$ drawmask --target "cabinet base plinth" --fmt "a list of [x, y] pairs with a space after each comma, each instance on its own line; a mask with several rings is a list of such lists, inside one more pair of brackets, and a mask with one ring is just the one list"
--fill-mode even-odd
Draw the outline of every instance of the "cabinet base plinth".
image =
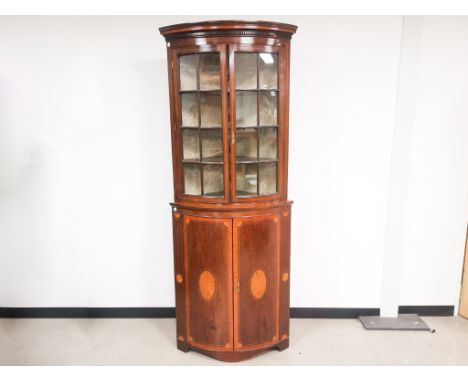
[[265, 352], [269, 350], [276, 349], [282, 351], [289, 347], [289, 339], [285, 339], [285, 340], [261, 349], [237, 351], [213, 351], [202, 349], [195, 347], [189, 345], [182, 342], [178, 341], [177, 345], [178, 349], [184, 352], [188, 352], [190, 350], [206, 355], [221, 361], [228, 362], [237, 362], [249, 359], [260, 354]]
[[185, 353], [186, 353], [191, 349], [189, 345], [186, 343], [181, 341], [177, 341], [177, 348]]

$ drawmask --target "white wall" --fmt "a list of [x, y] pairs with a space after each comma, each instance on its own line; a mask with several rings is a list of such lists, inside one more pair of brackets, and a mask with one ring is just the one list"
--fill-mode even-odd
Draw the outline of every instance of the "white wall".
[[401, 286], [401, 305], [408, 305], [416, 303], [424, 305], [458, 305], [466, 228], [468, 221], [467, 205], [468, 185], [468, 17], [425, 17], [423, 39], [421, 49], [421, 64], [418, 82], [418, 99], [415, 114], [415, 134], [409, 192], [409, 202], [406, 238]]
[[391, 165], [389, 175], [389, 186], [386, 219], [385, 247], [383, 255], [380, 308], [380, 315], [387, 317], [397, 317], [399, 311], [401, 275], [405, 244], [406, 225], [408, 206], [408, 192], [411, 173], [409, 164], [412, 160], [412, 154], [414, 134], [415, 114], [418, 90], [418, 76], [420, 69], [420, 58], [424, 21], [424, 16], [408, 16], [403, 18], [401, 36], [400, 59], [399, 63], [394, 125], [391, 158]]
[[[168, 24], [205, 19], [201, 17], [1, 17], [0, 22], [0, 306], [170, 306], [174, 305], [171, 218], [168, 204], [172, 199], [172, 182], [165, 45], [156, 28]], [[390, 166], [401, 33], [401, 17], [317, 17], [272, 17], [266, 18], [300, 25], [292, 47], [290, 159], [290, 197], [293, 201], [291, 304], [295, 306], [379, 307]], [[407, 237], [401, 287], [401, 304], [456, 304], [467, 207], [467, 116], [468, 18], [431, 17], [426, 19], [423, 40], [414, 157], [412, 164]]]
[[0, 29], [1, 134], [2, 170], [14, 166], [10, 174], [2, 175], [0, 260], [0, 306], [173, 306], [171, 219], [169, 203], [172, 199], [171, 163], [165, 46], [156, 26], [163, 21], [154, 18], [32, 17], [28, 18], [2, 18]]
[[400, 43], [401, 17], [315, 17], [300, 23], [299, 31], [293, 42], [291, 89], [290, 150], [290, 196], [294, 201], [292, 233], [292, 306], [353, 307], [379, 307], [381, 271], [385, 231], [387, 191], [394, 117]]

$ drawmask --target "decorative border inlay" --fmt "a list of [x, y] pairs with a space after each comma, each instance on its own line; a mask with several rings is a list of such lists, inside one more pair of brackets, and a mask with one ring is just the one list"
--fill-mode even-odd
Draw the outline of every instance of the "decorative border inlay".
[[170, 41], [179, 39], [190, 38], [196, 38], [219, 37], [258, 37], [280, 39], [291, 39], [292, 34], [283, 32], [275, 31], [251, 30], [246, 29], [244, 30], [209, 30], [203, 31], [185, 32], [165, 35], [166, 41]]

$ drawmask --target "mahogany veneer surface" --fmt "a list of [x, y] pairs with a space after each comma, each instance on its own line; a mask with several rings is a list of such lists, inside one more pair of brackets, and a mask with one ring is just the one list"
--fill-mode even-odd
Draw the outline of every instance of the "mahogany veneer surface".
[[[169, 90], [171, 117], [172, 157], [174, 177], [174, 200], [172, 204], [174, 251], [174, 277], [177, 325], [177, 347], [184, 352], [194, 350], [224, 361], [239, 361], [272, 349], [284, 350], [289, 344], [290, 226], [292, 202], [287, 200], [290, 40], [298, 27], [289, 24], [261, 21], [229, 21], [223, 20], [167, 26], [159, 29], [167, 43]], [[236, 118], [243, 106], [239, 97], [248, 91], [257, 104], [251, 103], [246, 107], [257, 108], [257, 117], [252, 113], [249, 118], [258, 123], [251, 128], [250, 138], [257, 137], [257, 156], [239, 157], [236, 150], [246, 149], [239, 140], [241, 129]], [[256, 74], [256, 88], [248, 90], [236, 88], [237, 61], [248, 54], [254, 64], [245, 70]], [[210, 127], [216, 134], [209, 133], [203, 125], [207, 118], [220, 124]], [[190, 128], [182, 125], [183, 114], [193, 124]], [[217, 155], [211, 159], [202, 159], [206, 150]], [[273, 121], [273, 127], [260, 125], [263, 120]], [[276, 85], [272, 89], [260, 82], [267, 80]], [[269, 132], [268, 142], [258, 141], [264, 138], [263, 132]], [[273, 76], [270, 67], [277, 71], [277, 81]], [[271, 157], [260, 158], [260, 151]], [[207, 91], [206, 84], [216, 87]], [[201, 116], [206, 109], [212, 114]], [[183, 155], [192, 155], [188, 161]], [[241, 187], [250, 187], [247, 193]]]

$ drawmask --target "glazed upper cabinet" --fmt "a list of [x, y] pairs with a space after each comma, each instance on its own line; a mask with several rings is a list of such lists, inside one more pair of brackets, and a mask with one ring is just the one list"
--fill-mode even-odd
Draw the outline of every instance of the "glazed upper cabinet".
[[174, 191], [175, 200], [172, 204], [174, 248], [174, 270], [178, 348], [184, 351], [192, 349], [222, 360], [231, 361], [245, 359], [271, 348], [286, 349], [289, 343], [290, 233], [291, 203], [287, 198], [290, 39], [297, 28], [293, 25], [269, 22], [215, 21], [191, 24], [179, 24], [159, 29], [166, 39], [168, 63]]
[[229, 178], [228, 167], [229, 159], [228, 154], [227, 123], [228, 119], [227, 110], [226, 71], [226, 46], [210, 45], [202, 48], [178, 49], [173, 49], [173, 61], [174, 65], [176, 102], [175, 103], [177, 119], [176, 123], [177, 129], [175, 138], [180, 148], [177, 164], [179, 168], [180, 177], [178, 181], [180, 188], [176, 191], [179, 197], [184, 198], [209, 200], [216, 202], [227, 202]]
[[216, 44], [172, 49], [172, 69], [174, 74], [175, 112], [175, 141], [179, 148], [175, 159], [178, 172], [176, 199], [220, 203], [251, 201], [255, 199], [277, 199], [284, 190], [285, 177], [284, 144], [286, 126], [284, 121], [285, 99], [283, 95], [287, 87], [286, 76], [280, 74], [286, 70], [286, 51], [284, 47], [243, 44]]
[[250, 46], [234, 45], [230, 47], [230, 94], [233, 94], [230, 105], [233, 116], [230, 127], [232, 141], [231, 170], [234, 175], [231, 190], [232, 199], [240, 201], [244, 198], [256, 198], [260, 196], [274, 196], [278, 194], [278, 158], [279, 136], [279, 123], [280, 95], [279, 87], [283, 88], [279, 76], [279, 63], [284, 54], [284, 50]]

